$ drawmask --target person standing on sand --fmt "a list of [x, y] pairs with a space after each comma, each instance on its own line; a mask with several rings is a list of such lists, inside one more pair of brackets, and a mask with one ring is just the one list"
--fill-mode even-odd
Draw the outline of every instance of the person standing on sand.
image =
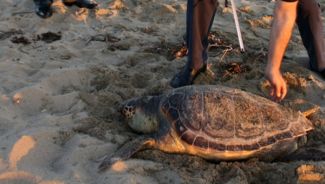
[[[265, 71], [266, 77], [272, 85], [271, 96], [277, 101], [282, 100], [285, 96], [287, 91], [286, 84], [280, 72], [280, 67], [282, 59], [292, 33], [294, 22], [296, 21], [305, 47], [306, 47], [309, 57], [311, 70], [318, 72], [325, 78], [325, 46], [323, 36], [322, 37], [323, 31], [321, 13], [318, 3], [314, 0], [277, 0], [274, 12], [274, 19], [271, 31], [268, 58], [268, 63]], [[175, 88], [192, 84], [196, 76], [207, 69], [207, 59], [208, 37], [214, 18], [218, 1], [216, 0], [187, 0], [187, 23], [186, 38], [188, 50], [188, 57], [187, 62], [184, 68], [172, 78], [170, 85]]]
[[[35, 6], [36, 4], [36, 9], [35, 11], [38, 16], [42, 18], [47, 18], [51, 16], [52, 14], [52, 10], [51, 6], [53, 2], [53, 0], [34, 0]], [[75, 5], [81, 8], [85, 8], [92, 9], [96, 7], [98, 5], [92, 0], [62, 0], [63, 3], [67, 6], [71, 6]]]
[[191, 85], [198, 74], [205, 71], [207, 68], [207, 62], [208, 56], [207, 52], [208, 44], [208, 35], [210, 31], [214, 18], [218, 4], [218, 0], [188, 0], [187, 3], [186, 26], [186, 43], [188, 51], [187, 63], [183, 69], [172, 78], [170, 85], [175, 88], [187, 85]]
[[325, 45], [323, 35], [323, 29], [320, 5], [314, 0], [283, 0], [276, 2], [274, 14], [274, 18], [271, 30], [267, 65], [265, 72], [266, 77], [271, 84], [271, 95], [275, 101], [281, 101], [286, 96], [287, 90], [286, 82], [284, 80], [280, 71], [280, 68], [283, 56], [291, 36], [295, 21], [296, 22], [304, 45], [308, 53], [310, 69], [320, 74], [325, 80]]

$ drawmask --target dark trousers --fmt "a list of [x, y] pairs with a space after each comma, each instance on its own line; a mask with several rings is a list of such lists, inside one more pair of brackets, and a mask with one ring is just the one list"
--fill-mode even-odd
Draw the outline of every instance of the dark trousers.
[[325, 45], [323, 35], [323, 28], [321, 15], [321, 11], [318, 3], [314, 0], [299, 0], [297, 12], [297, 18], [296, 22], [298, 26], [301, 37], [304, 45], [307, 51], [309, 58], [310, 68], [315, 71], [319, 71], [321, 69], [317, 67], [322, 63], [325, 63]]
[[196, 70], [200, 69], [207, 60], [208, 56], [207, 54], [208, 42], [208, 35], [210, 31], [214, 18], [218, 1], [216, 0], [187, 0], [187, 22], [186, 38], [188, 50], [188, 67]]
[[[187, 0], [187, 26], [186, 35], [188, 50], [188, 60], [187, 64], [189, 68], [198, 70], [202, 65], [206, 63], [208, 57], [207, 53], [208, 43], [208, 35], [210, 31], [214, 18], [218, 1], [216, 0]], [[310, 65], [312, 70], [319, 70], [318, 65], [325, 62], [325, 49], [323, 37], [323, 29], [322, 25], [321, 12], [318, 3], [314, 0], [299, 0], [299, 3], [297, 11], [298, 13], [296, 24], [297, 23], [305, 48], [306, 47], [310, 60]]]

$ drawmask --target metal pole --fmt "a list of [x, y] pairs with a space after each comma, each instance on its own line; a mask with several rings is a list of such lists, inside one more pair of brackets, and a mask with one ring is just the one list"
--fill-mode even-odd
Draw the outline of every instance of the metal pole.
[[234, 19], [237, 33], [238, 38], [239, 42], [240, 49], [243, 53], [245, 50], [242, 38], [240, 27], [237, 14], [236, 7], [234, 0], [231, 0], [231, 3], [233, 14]]

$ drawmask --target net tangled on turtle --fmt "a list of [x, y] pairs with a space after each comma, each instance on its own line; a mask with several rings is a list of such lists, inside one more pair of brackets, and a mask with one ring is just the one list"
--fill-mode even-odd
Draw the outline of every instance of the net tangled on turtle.
[[158, 96], [149, 96], [132, 99], [125, 102], [121, 108], [122, 115], [126, 118], [131, 128], [138, 132], [146, 133], [129, 142], [124, 145], [112, 155], [107, 156], [100, 165], [98, 169], [103, 170], [109, 167], [117, 161], [129, 159], [135, 152], [145, 149], [158, 149], [170, 153], [181, 153], [195, 155], [210, 160], [223, 160], [227, 161], [236, 160], [241, 160], [251, 158], [258, 158], [262, 160], [273, 160], [282, 156], [293, 153], [298, 147], [306, 143], [306, 134], [313, 129], [312, 123], [301, 113], [292, 110], [267, 99], [248, 92], [221, 86], [199, 85], [195, 86], [188, 86], [171, 90]]

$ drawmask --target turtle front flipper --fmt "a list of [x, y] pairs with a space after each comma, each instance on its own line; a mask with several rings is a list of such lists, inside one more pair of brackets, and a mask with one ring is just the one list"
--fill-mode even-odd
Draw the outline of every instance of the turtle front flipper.
[[141, 136], [125, 144], [114, 153], [111, 155], [106, 156], [102, 162], [99, 166], [99, 171], [103, 171], [105, 170], [115, 163], [119, 161], [125, 160], [129, 158], [137, 152], [145, 149], [152, 148], [155, 143], [156, 143], [155, 139], [151, 136]]

